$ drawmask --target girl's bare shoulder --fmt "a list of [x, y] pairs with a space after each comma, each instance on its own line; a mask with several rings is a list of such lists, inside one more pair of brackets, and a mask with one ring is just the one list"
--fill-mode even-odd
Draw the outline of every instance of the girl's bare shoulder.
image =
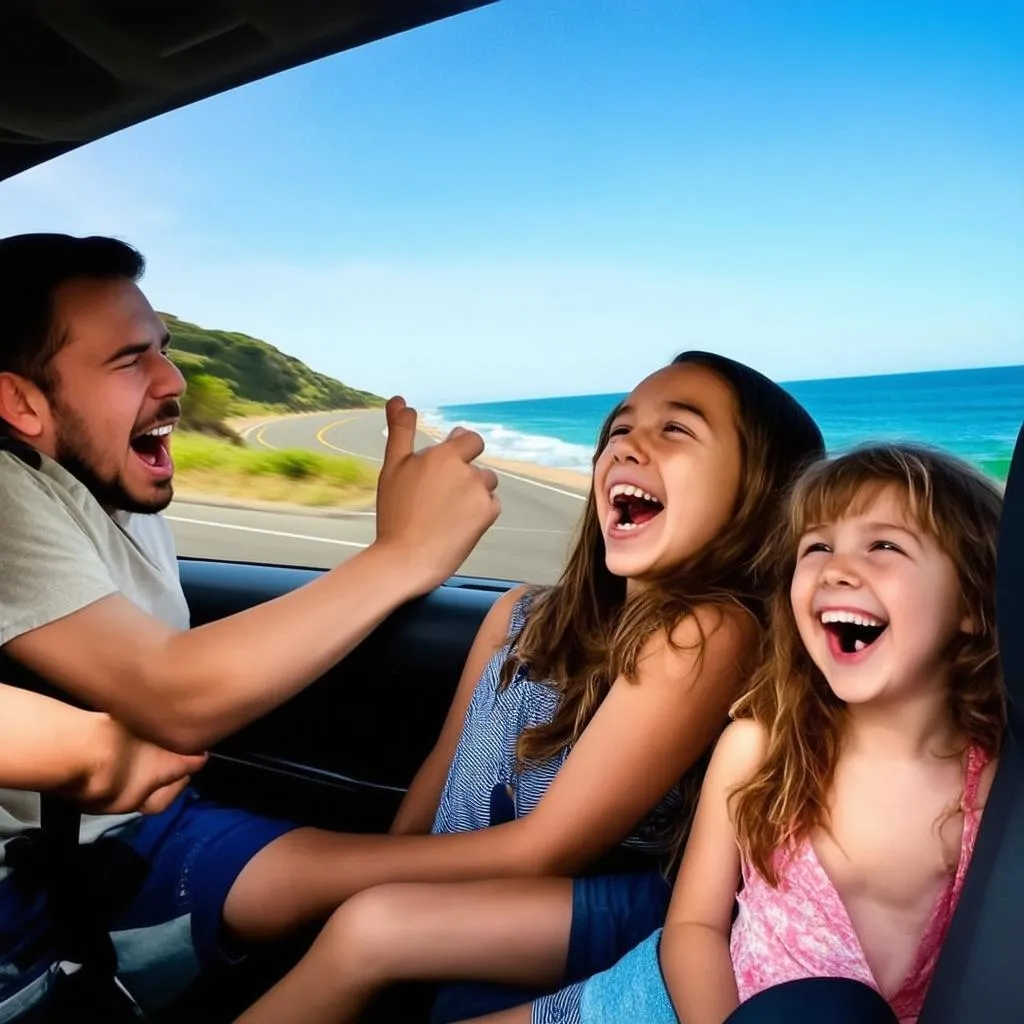
[[757, 771], [764, 761], [768, 748], [768, 733], [762, 724], [751, 718], [741, 718], [733, 721], [724, 729], [716, 745], [708, 772], [714, 776], [718, 784], [725, 788], [730, 788], [747, 782]]

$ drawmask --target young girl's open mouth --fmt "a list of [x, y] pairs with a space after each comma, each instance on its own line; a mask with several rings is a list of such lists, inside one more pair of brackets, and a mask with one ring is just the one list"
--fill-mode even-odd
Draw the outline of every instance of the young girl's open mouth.
[[656, 518], [664, 509], [664, 502], [659, 498], [648, 491], [634, 484], [620, 483], [610, 487], [608, 497], [611, 506], [609, 528], [609, 535], [616, 538], [625, 538], [634, 536]]
[[146, 467], [157, 476], [164, 476], [172, 466], [169, 450], [170, 436], [174, 428], [174, 424], [166, 424], [151, 429], [132, 438], [130, 445], [132, 450]]
[[869, 650], [878, 640], [888, 627], [888, 621], [866, 612], [849, 610], [826, 610], [821, 613], [820, 620], [825, 630], [832, 655], [840, 661], [847, 661]]

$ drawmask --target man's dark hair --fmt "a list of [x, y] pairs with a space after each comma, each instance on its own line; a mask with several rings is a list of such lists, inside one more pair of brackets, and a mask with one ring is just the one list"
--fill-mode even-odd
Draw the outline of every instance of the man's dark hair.
[[68, 339], [67, 328], [55, 322], [54, 297], [59, 287], [69, 281], [82, 278], [139, 280], [146, 263], [141, 254], [125, 242], [104, 236], [77, 237], [54, 233], [35, 233], [0, 238], [0, 372], [13, 372], [29, 380], [49, 394], [56, 382], [49, 363]]

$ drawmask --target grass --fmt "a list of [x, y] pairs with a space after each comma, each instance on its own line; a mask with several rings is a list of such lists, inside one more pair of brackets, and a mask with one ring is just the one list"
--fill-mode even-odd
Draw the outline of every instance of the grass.
[[315, 507], [351, 507], [368, 504], [376, 490], [377, 469], [359, 459], [317, 453], [296, 449], [266, 451], [239, 446], [225, 440], [187, 431], [178, 431], [173, 435], [172, 452], [175, 464], [176, 489], [180, 495], [205, 495], [297, 504]]
[[295, 412], [281, 404], [263, 403], [237, 398], [232, 400], [229, 412], [229, 418], [248, 418], [262, 416], [282, 416]]

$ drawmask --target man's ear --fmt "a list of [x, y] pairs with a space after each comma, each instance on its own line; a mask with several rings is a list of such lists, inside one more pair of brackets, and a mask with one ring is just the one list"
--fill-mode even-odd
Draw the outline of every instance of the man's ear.
[[22, 376], [9, 371], [0, 372], [0, 420], [4, 421], [19, 435], [30, 442], [42, 436], [46, 430], [50, 417], [49, 403], [40, 388]]

